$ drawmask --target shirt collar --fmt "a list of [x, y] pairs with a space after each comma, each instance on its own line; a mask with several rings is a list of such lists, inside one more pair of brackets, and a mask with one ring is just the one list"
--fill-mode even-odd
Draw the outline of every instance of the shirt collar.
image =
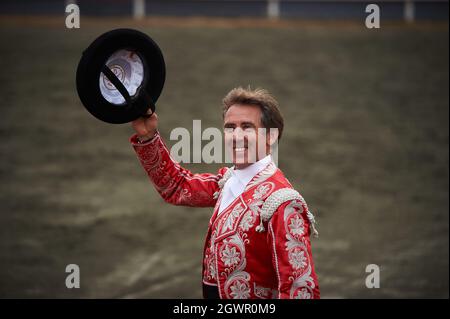
[[253, 177], [264, 169], [272, 160], [271, 156], [270, 154], [258, 161], [242, 169], [234, 169], [233, 172], [233, 177], [235, 177], [244, 187], [251, 181]]

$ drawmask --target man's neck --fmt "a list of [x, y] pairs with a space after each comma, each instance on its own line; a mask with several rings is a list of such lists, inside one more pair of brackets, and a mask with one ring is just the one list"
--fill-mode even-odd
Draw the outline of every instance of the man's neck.
[[244, 169], [248, 167], [254, 163], [246, 163], [244, 164], [237, 164], [233, 165], [235, 166], [235, 169], [240, 170]]
[[267, 157], [268, 156], [269, 156], [272, 154], [268, 154], [262, 158], [258, 158], [254, 163], [243, 163], [239, 164], [235, 163], [234, 166], [235, 169], [238, 170], [242, 170], [249, 167], [254, 164]]

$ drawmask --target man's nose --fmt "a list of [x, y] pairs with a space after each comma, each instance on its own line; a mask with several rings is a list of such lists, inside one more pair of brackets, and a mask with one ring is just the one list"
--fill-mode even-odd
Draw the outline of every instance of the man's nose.
[[245, 135], [243, 130], [239, 127], [238, 127], [233, 130], [233, 140], [236, 141], [241, 141], [245, 139]]

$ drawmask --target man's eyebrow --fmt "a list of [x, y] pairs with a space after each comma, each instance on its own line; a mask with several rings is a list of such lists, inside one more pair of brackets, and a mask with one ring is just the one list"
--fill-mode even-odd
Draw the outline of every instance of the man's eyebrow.
[[[239, 126], [247, 126], [256, 127], [256, 126], [253, 122], [245, 121], [243, 122], [241, 122]], [[224, 123], [224, 127], [227, 128], [231, 127], [235, 127], [238, 126], [234, 123], [231, 123], [227, 122], [228, 123]]]
[[257, 127], [256, 126], [253, 122], [249, 122], [245, 121], [246, 122], [242, 122], [241, 125], [248, 125], [253, 127]]

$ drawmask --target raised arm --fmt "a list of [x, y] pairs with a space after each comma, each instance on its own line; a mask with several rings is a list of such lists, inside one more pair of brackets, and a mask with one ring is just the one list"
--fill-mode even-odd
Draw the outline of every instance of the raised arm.
[[216, 202], [214, 194], [218, 189], [218, 181], [222, 177], [223, 169], [216, 174], [192, 174], [189, 170], [185, 169], [172, 159], [169, 151], [156, 129], [157, 125], [157, 117], [154, 113], [150, 118], [141, 118], [133, 122], [133, 128], [138, 132], [129, 139], [142, 165], [158, 192], [165, 201], [175, 205], [179, 205], [201, 207], [207, 207], [214, 206]]

